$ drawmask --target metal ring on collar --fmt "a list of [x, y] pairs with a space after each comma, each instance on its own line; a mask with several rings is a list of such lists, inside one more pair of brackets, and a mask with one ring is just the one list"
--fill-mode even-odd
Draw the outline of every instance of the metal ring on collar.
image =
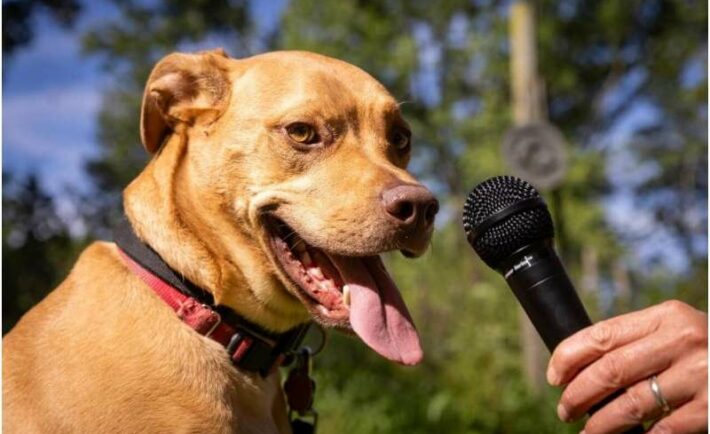
[[315, 328], [318, 330], [320, 336], [320, 340], [319, 345], [316, 349], [311, 351], [311, 355], [314, 356], [321, 352], [325, 346], [327, 338], [326, 332], [325, 331], [323, 327], [316, 323], [314, 323]]

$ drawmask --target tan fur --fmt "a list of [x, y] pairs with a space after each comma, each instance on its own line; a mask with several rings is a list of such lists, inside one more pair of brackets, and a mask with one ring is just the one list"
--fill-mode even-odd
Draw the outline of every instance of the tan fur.
[[[266, 209], [283, 219], [311, 244], [343, 255], [363, 255], [404, 248], [419, 254], [427, 247], [430, 232], [404, 240], [380, 209], [381, 189], [396, 183], [417, 184], [405, 169], [409, 156], [394, 151], [386, 138], [393, 124], [403, 124], [396, 102], [368, 73], [341, 61], [305, 52], [275, 52], [240, 60], [227, 58], [222, 51], [171, 55], [154, 68], [146, 86], [140, 132], [145, 147], [155, 157], [124, 192], [124, 208], [139, 237], [153, 247], [171, 267], [214, 294], [215, 300], [268, 329], [283, 332], [311, 317], [271, 255], [261, 217]], [[94, 243], [83, 252], [67, 279], [19, 322], [3, 340], [3, 427], [5, 433], [62, 432], [198, 432], [281, 433], [289, 431], [278, 373], [265, 378], [234, 370], [222, 346], [186, 327], [160, 299], [125, 267], [112, 243]], [[282, 127], [298, 120], [320, 125], [331, 135], [331, 144], [320, 152], [299, 152], [290, 145]]]

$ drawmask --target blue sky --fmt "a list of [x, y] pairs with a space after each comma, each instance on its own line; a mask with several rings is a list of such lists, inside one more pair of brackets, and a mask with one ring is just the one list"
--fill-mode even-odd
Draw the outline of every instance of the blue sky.
[[[84, 165], [97, 151], [97, 115], [100, 107], [102, 91], [110, 78], [103, 71], [97, 58], [82, 56], [80, 36], [87, 28], [118, 15], [118, 11], [111, 3], [103, 1], [82, 2], [84, 8], [73, 31], [64, 31], [44, 14], [38, 14], [35, 38], [29, 47], [22, 48], [6, 63], [3, 80], [3, 169], [18, 175], [36, 172], [49, 192], [60, 197], [68, 189], [85, 190], [91, 181], [85, 174]], [[285, 1], [251, 1], [252, 15], [262, 29], [267, 30], [276, 23]]]
[[[95, 152], [96, 116], [100, 103], [100, 91], [103, 78], [98, 61], [81, 57], [77, 32], [65, 32], [41, 13], [37, 21], [35, 38], [29, 48], [21, 49], [11, 60], [3, 59], [6, 63], [3, 80], [3, 169], [16, 173], [34, 172], [39, 174], [43, 183], [52, 193], [59, 194], [65, 187], [80, 188], [87, 185], [82, 163]], [[89, 4], [77, 23], [77, 29], [83, 29], [99, 17], [113, 13], [107, 5], [97, 3]]]

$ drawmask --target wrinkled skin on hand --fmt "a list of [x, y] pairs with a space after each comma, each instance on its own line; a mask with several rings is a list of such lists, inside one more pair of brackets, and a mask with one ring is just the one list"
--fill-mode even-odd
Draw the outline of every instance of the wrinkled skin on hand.
[[[558, 408], [559, 418], [568, 423], [582, 418], [592, 406], [619, 389], [627, 390], [588, 418], [583, 434], [606, 434], [619, 433], [642, 422], [657, 421], [648, 432], [656, 434], [664, 433], [683, 434], [708, 432], [707, 352], [707, 314], [679, 301], [667, 301], [662, 304], [600, 322], [581, 331], [562, 342], [554, 351], [548, 367], [547, 378], [552, 385], [565, 386]], [[651, 390], [649, 378], [655, 375], [663, 395], [672, 410], [664, 415]]]

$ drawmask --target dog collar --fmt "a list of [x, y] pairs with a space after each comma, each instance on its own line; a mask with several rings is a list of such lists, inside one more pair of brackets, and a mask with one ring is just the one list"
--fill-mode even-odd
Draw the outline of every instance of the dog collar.
[[241, 317], [229, 307], [214, 304], [212, 295], [178, 274], [168, 266], [156, 252], [137, 237], [128, 221], [124, 219], [114, 230], [114, 240], [118, 247], [120, 255], [130, 270], [140, 278], [169, 306], [176, 312], [178, 318], [197, 332], [218, 342], [224, 346], [236, 367], [266, 376], [280, 366], [287, 356], [294, 353], [302, 341], [310, 325], [310, 322], [298, 326], [284, 333], [278, 334], [271, 333]]

